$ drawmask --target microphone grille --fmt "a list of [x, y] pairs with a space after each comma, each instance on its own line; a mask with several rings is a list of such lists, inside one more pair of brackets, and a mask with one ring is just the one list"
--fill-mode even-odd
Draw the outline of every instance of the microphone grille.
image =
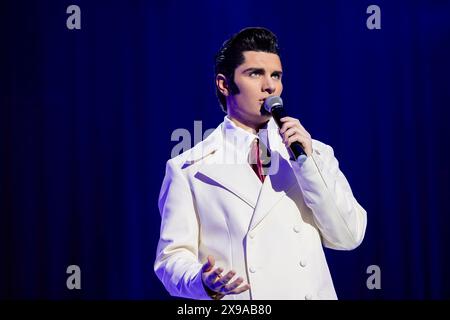
[[282, 107], [283, 107], [283, 102], [280, 96], [271, 96], [267, 98], [266, 98], [264, 102], [264, 108], [267, 112], [271, 113], [272, 108], [277, 106]]

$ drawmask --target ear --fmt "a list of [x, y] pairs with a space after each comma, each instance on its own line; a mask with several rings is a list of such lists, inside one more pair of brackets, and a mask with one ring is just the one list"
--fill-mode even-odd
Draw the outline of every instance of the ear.
[[221, 93], [225, 96], [228, 96], [230, 92], [226, 77], [225, 76], [225, 75], [219, 73], [216, 77], [216, 86]]

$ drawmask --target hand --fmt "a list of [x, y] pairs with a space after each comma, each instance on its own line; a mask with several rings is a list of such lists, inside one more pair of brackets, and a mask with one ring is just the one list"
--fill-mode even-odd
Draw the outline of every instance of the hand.
[[207, 290], [208, 294], [214, 299], [221, 299], [225, 295], [242, 293], [250, 288], [250, 284], [241, 285], [243, 282], [243, 278], [239, 277], [235, 280], [233, 282], [229, 283], [231, 279], [235, 276], [236, 272], [232, 270], [228, 272], [225, 276], [222, 276], [223, 268], [217, 268], [212, 270], [214, 266], [215, 262], [214, 258], [212, 256], [208, 256], [207, 261], [202, 268], [202, 280], [203, 284]]
[[293, 142], [297, 141], [302, 145], [305, 152], [308, 157], [312, 154], [312, 141], [311, 136], [300, 123], [300, 120], [290, 117], [285, 117], [280, 119], [282, 123], [282, 127], [280, 129], [280, 133], [286, 146], [289, 147]]

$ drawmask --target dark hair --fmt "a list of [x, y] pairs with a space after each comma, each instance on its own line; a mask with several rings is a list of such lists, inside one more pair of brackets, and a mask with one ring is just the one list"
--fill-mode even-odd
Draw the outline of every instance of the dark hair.
[[[234, 81], [234, 72], [236, 68], [244, 62], [243, 51], [256, 51], [279, 54], [278, 42], [275, 34], [266, 28], [258, 27], [249, 27], [242, 30], [235, 34], [229, 39], [225, 41], [215, 57], [215, 77], [220, 73], [226, 76], [229, 86], [230, 94], [237, 94], [239, 91]], [[227, 112], [226, 97], [216, 88], [216, 94], [224, 112]]]

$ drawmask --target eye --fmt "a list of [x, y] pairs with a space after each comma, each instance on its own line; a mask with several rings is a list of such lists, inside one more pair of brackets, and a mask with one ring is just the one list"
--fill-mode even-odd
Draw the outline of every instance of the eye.
[[249, 76], [253, 78], [256, 78], [260, 76], [260, 72], [254, 71], [250, 73]]
[[277, 73], [276, 74], [272, 74], [272, 78], [277, 79], [275, 80], [280, 80], [281, 79], [281, 75]]

